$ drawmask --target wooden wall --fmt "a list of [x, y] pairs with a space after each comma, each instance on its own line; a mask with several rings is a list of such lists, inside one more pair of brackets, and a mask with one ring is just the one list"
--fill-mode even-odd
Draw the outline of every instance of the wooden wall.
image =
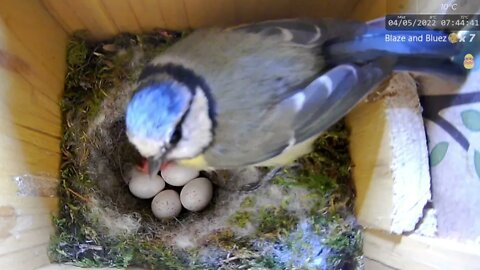
[[90, 29], [96, 38], [104, 38], [123, 31], [138, 32], [144, 30], [149, 30], [156, 27], [178, 30], [188, 28], [195, 28], [212, 25], [229, 25], [267, 19], [302, 16], [315, 17], [328, 16], [349, 17], [359, 0], [80, 0], [42, 0], [43, 4], [50, 13], [64, 28], [69, 33], [79, 29]]
[[[57, 209], [57, 199], [47, 196], [53, 194], [57, 178], [60, 160], [59, 147], [61, 124], [59, 101], [63, 88], [63, 81], [65, 70], [65, 50], [67, 35], [37, 0], [1, 0], [0, 5], [0, 269], [32, 269], [48, 263], [46, 252], [51, 230], [51, 213]], [[27, 182], [39, 189], [27, 190], [23, 189], [23, 195], [18, 195], [22, 190], [17, 183]], [[27, 173], [30, 178], [20, 178]]]

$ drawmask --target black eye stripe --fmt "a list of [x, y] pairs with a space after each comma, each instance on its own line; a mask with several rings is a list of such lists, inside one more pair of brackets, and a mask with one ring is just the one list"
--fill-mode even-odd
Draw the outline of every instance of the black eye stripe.
[[171, 145], [175, 145], [179, 142], [182, 137], [182, 130], [181, 125], [177, 125], [170, 139], [170, 143]]
[[180, 120], [177, 124], [174, 131], [171, 136], [170, 139], [170, 145], [173, 146], [175, 145], [181, 140], [182, 136], [182, 126], [187, 115], [189, 114], [191, 106], [193, 102], [195, 96], [193, 95], [190, 101], [186, 111], [185, 111]]

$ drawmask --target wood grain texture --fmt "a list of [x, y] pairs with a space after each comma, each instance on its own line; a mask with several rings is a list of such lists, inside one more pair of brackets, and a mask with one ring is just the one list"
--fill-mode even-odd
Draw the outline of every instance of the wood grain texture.
[[129, 3], [142, 30], [147, 31], [151, 30], [155, 28], [165, 28], [166, 24], [161, 11], [160, 2], [156, 0], [129, 0]]
[[[234, 3], [239, 3], [239, 1], [231, 0], [205, 0], [201, 1], [195, 0], [184, 0], [185, 7], [187, 18], [188, 16], [189, 27], [193, 28], [197, 28], [214, 25], [223, 26], [227, 26], [235, 24], [237, 20], [235, 12], [236, 4]], [[206, 7], [208, 7], [208, 12], [204, 12]], [[243, 1], [240, 3], [244, 3]]]
[[40, 2], [33, 0], [20, 1], [4, 0], [0, 12], [0, 38], [3, 42], [0, 43], [0, 66], [5, 70], [16, 72], [24, 78], [31, 86], [54, 102], [57, 102], [63, 89], [63, 80], [65, 72], [65, 58], [66, 35], [62, 28], [57, 24], [43, 8]]
[[[332, 17], [347, 18], [351, 17], [351, 13], [359, 1], [357, 0], [324, 0], [320, 1], [310, 0], [297, 0], [299, 1], [292, 0], [291, 3], [292, 15], [296, 17], [305, 17], [305, 16], [317, 18], [320, 17]], [[374, 8], [377, 9], [377, 7]]]
[[379, 262], [378, 262], [367, 257], [365, 257], [364, 260], [364, 269], [367, 270], [397, 270], [394, 268], [392, 268]]
[[428, 238], [413, 234], [408, 236], [393, 236], [383, 231], [375, 230], [366, 230], [364, 234], [364, 255], [369, 258], [395, 269], [408, 270], [454, 270], [459, 269], [480, 270], [480, 249], [478, 244], [464, 244], [445, 239]]
[[376, 102], [372, 103], [363, 103], [357, 106], [347, 117], [347, 122], [351, 130], [350, 141], [350, 154], [354, 163], [352, 172], [356, 190], [355, 213], [359, 221], [363, 226], [370, 227], [381, 228], [389, 230], [391, 225], [391, 217], [393, 206], [393, 185], [392, 176], [390, 168], [392, 152], [389, 146], [389, 138], [388, 133], [389, 125], [386, 119], [385, 110], [386, 110], [384, 102]]
[[58, 176], [60, 131], [60, 118], [59, 101], [63, 88], [63, 79], [65, 72], [65, 59], [66, 33], [50, 16], [38, 1], [18, 1], [8, 0], [3, 2], [0, 11], [0, 82], [0, 123], [2, 127], [0, 135], [0, 156], [1, 184], [6, 186], [1, 190], [3, 194], [16, 190], [11, 186], [12, 176], [28, 173], [46, 173]]
[[38, 245], [33, 245], [29, 247], [22, 250], [10, 253], [8, 256], [0, 256], [0, 266], [3, 269], [28, 270], [37, 269], [48, 264], [48, 258], [47, 254], [48, 244], [40, 244]]
[[46, 9], [59, 23], [67, 32], [72, 33], [76, 30], [80, 29], [84, 29], [87, 27], [83, 23], [78, 16], [76, 11], [71, 7], [67, 1], [63, 0], [41, 0], [42, 4], [44, 5]]
[[267, 0], [247, 0], [243, 1], [235, 1], [235, 12], [239, 22], [242, 23], [248, 23], [262, 20], [275, 19], [283, 18], [292, 17], [292, 6], [296, 6], [295, 3], [289, 0], [279, 0], [275, 1]]
[[399, 234], [413, 231], [423, 214], [424, 207], [431, 197], [427, 145], [417, 88], [414, 79], [406, 73], [398, 73], [393, 76], [375, 98], [376, 100], [359, 104], [347, 117], [347, 122], [351, 130], [350, 149], [351, 156], [354, 167], [352, 171], [357, 194], [355, 206], [356, 213], [359, 223], [369, 228], [375, 228]]
[[183, 0], [174, 0], [176, 1], [168, 0], [157, 0], [160, 5], [161, 16], [162, 15], [165, 22], [165, 28], [170, 29], [177, 30], [186, 29], [190, 27], [187, 13], [185, 8], [185, 4]]
[[141, 28], [138, 20], [137, 15], [134, 11], [131, 6], [130, 1], [106, 0], [101, 0], [104, 6], [105, 13], [111, 18], [116, 27], [119, 32], [126, 32], [137, 33], [141, 32]]
[[52, 174], [53, 185], [58, 174], [60, 158], [59, 149], [61, 126], [59, 101], [63, 91], [67, 37], [66, 30], [79, 26], [78, 20], [62, 28], [44, 8], [43, 4], [36, 0], [17, 1], [13, 0], [3, 0], [0, 9], [0, 166], [0, 269], [34, 269], [48, 263], [46, 248], [52, 229], [51, 216], [58, 208], [56, 198], [41, 197], [31, 193], [25, 197], [17, 195], [19, 188], [14, 177], [29, 174]]
[[65, 0], [68, 4], [68, 5], [75, 13], [80, 20], [95, 38], [102, 38], [106, 37], [111, 36], [119, 32], [119, 30], [114, 23], [112, 19], [108, 14], [101, 0], [84, 0], [80, 1], [76, 0]]
[[225, 26], [262, 20], [296, 17], [349, 17], [359, 0], [244, 0], [240, 1], [232, 0], [81, 0], [42, 0], [46, 8], [59, 23], [70, 33], [83, 28], [92, 32], [94, 38], [104, 38], [109, 37], [119, 32], [137, 32], [141, 30], [150, 30], [154, 28], [163, 28], [177, 30], [210, 26]]
[[431, 3], [428, 4], [430, 8], [434, 5], [439, 5], [439, 2], [431, 1], [404, 0], [403, 0], [360, 0], [355, 7], [352, 13], [352, 18], [365, 21], [378, 18], [383, 16], [386, 14], [394, 14], [417, 13], [417, 10], [424, 10], [426, 9], [417, 3], [421, 3], [423, 4], [427, 3]]

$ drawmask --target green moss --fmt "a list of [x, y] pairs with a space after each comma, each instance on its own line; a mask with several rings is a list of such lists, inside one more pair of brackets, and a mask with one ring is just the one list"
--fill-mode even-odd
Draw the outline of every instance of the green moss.
[[229, 218], [229, 222], [234, 226], [240, 227], [241, 228], [245, 228], [246, 226], [250, 221], [251, 217], [251, 213], [247, 211], [238, 211]]
[[76, 39], [71, 40], [68, 45], [67, 48], [67, 63], [69, 67], [79, 67], [85, 64], [87, 59], [88, 51], [88, 49], [85, 41], [79, 38], [74, 38]]
[[[62, 159], [60, 175], [61, 181], [58, 192], [61, 207], [58, 215], [53, 218], [53, 223], [57, 232], [51, 237], [48, 254], [52, 262], [64, 263], [68, 262], [81, 267], [125, 267], [131, 265], [138, 265], [156, 269], [186, 269], [186, 263], [181, 260], [182, 256], [158, 243], [137, 238], [119, 237], [112, 239], [99, 233], [100, 229], [96, 219], [91, 217], [89, 206], [92, 200], [91, 196], [98, 190], [97, 184], [88, 177], [86, 163], [90, 155], [87, 144], [92, 143], [85, 133], [89, 123], [98, 113], [101, 103], [111, 90], [125, 81], [137, 79], [138, 72], [128, 69], [134, 54], [132, 48], [138, 48], [142, 46], [137, 40], [154, 39], [157, 44], [166, 44], [178, 39], [179, 35], [173, 33], [167, 38], [157, 32], [138, 35], [122, 35], [110, 40], [95, 42], [90, 42], [85, 39], [86, 33], [80, 32], [72, 36], [67, 48], [67, 69], [64, 94], [61, 104], [61, 109], [63, 116], [63, 135], [61, 143]], [[154, 54], [165, 49], [166, 45], [155, 47]], [[118, 53], [119, 49], [124, 49], [124, 53]], [[147, 46], [156, 46], [150, 42]], [[128, 43], [127, 47], [120, 47]]]
[[[273, 183], [285, 188], [302, 187], [310, 190], [309, 199], [313, 201], [313, 205], [308, 211], [312, 224], [314, 232], [323, 238], [323, 244], [331, 250], [330, 255], [327, 259], [329, 269], [340, 269], [350, 262], [354, 264], [362, 254], [362, 237], [360, 228], [352, 221], [354, 191], [351, 182], [351, 162], [348, 150], [348, 131], [344, 122], [340, 121], [316, 140], [314, 144], [314, 151], [298, 160], [300, 167], [287, 169], [273, 180]], [[298, 246], [301, 251], [307, 247]]]
[[226, 230], [221, 230], [209, 236], [208, 243], [209, 244], [217, 246], [223, 248], [228, 249], [232, 249], [235, 243], [234, 242], [235, 237], [234, 232], [230, 229], [224, 229]]
[[285, 209], [279, 207], [275, 207], [274, 206], [261, 208], [258, 215], [255, 219], [259, 221], [258, 228], [258, 234], [261, 238], [266, 235], [269, 236], [274, 236], [287, 233], [293, 229], [297, 225], [298, 221], [298, 217], [293, 213]]
[[250, 208], [255, 206], [256, 201], [255, 197], [251, 196], [247, 197], [242, 201], [240, 206], [243, 208]]
[[263, 256], [261, 257], [255, 261], [256, 263], [256, 265], [250, 269], [261, 270], [281, 270], [285, 269], [284, 265], [283, 265], [276, 260], [275, 259], [275, 258], [268, 256]]

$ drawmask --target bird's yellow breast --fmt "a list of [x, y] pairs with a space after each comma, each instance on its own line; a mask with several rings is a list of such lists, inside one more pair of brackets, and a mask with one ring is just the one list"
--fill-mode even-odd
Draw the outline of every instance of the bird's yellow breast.
[[[292, 162], [302, 156], [308, 153], [312, 150], [312, 145], [316, 137], [314, 137], [301, 143], [293, 145], [284, 150], [281, 154], [272, 158], [253, 165], [254, 166], [281, 166], [286, 165]], [[199, 155], [193, 158], [189, 159], [176, 160], [179, 165], [195, 168], [201, 170], [207, 170], [215, 168], [215, 164], [208, 164], [206, 160], [204, 155]]]
[[287, 165], [291, 163], [295, 160], [302, 156], [311, 152], [313, 148], [313, 144], [316, 138], [317, 137], [312, 137], [312, 138], [300, 143], [287, 148], [280, 154], [268, 160], [255, 164], [255, 166], [282, 166]]
[[196, 168], [197, 169], [205, 169], [209, 167], [205, 159], [204, 155], [199, 155], [195, 157], [190, 159], [185, 159], [179, 160], [176, 162], [183, 166]]

